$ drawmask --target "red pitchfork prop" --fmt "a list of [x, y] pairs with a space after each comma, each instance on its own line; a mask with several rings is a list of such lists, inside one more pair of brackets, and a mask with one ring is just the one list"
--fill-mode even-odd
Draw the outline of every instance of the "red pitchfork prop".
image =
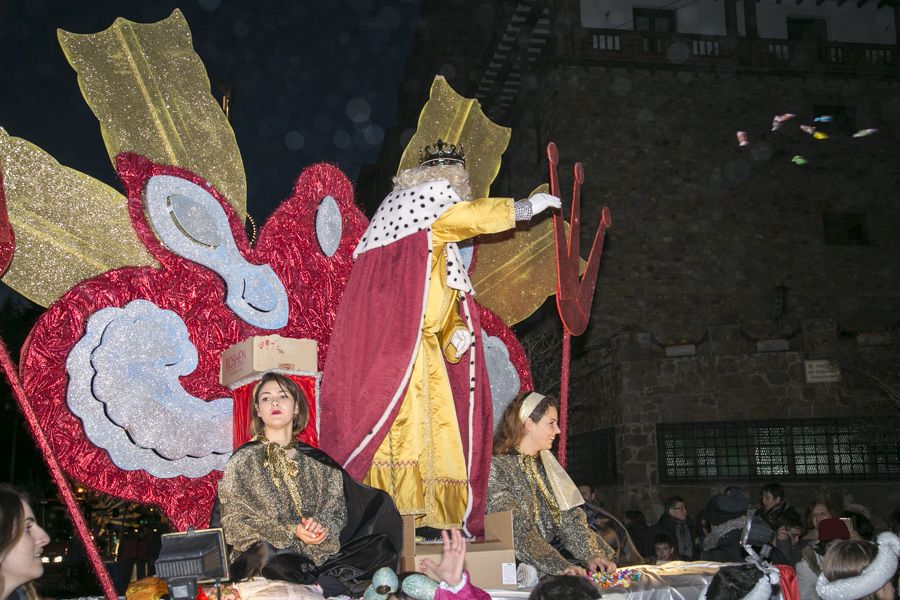
[[[559, 212], [553, 216], [557, 269], [557, 307], [563, 326], [562, 355], [561, 365], [559, 426], [561, 431], [558, 449], [558, 460], [562, 466], [566, 466], [567, 419], [571, 354], [571, 337], [583, 334], [590, 318], [593, 299], [606, 231], [613, 223], [607, 206], [601, 209], [601, 219], [595, 235], [584, 274], [580, 278], [580, 206], [581, 186], [584, 181], [584, 171], [582, 163], [576, 162], [574, 166], [574, 175], [569, 238], [567, 242], [563, 217]], [[551, 141], [546, 148], [550, 167], [550, 190], [552, 195], [561, 197], [557, 172], [558, 152], [555, 144]]]

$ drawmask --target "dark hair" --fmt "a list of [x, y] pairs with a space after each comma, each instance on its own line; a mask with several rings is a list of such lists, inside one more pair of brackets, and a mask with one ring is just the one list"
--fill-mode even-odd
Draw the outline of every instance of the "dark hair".
[[624, 514], [626, 518], [630, 521], [637, 521], [641, 523], [646, 524], [646, 518], [643, 512], [639, 510], [626, 510]]
[[595, 600], [601, 598], [601, 594], [597, 587], [585, 578], [567, 575], [545, 576], [532, 591], [528, 598], [532, 600]]
[[[24, 493], [9, 485], [0, 483], [0, 566], [6, 558], [7, 553], [18, 543], [25, 531], [25, 510], [24, 505], [28, 503], [28, 498]], [[26, 599], [38, 598], [31, 581], [18, 588], [24, 592]], [[0, 574], [0, 592], [4, 586], [2, 574]]]
[[894, 510], [890, 515], [889, 520], [889, 530], [896, 534], [900, 534], [900, 510]]
[[853, 528], [863, 540], [873, 541], [874, 535], [874, 528], [870, 520], [866, 516], [861, 513], [852, 511], [845, 511], [844, 516], [851, 519], [853, 526]]
[[[496, 428], [493, 440], [493, 455], [509, 454], [521, 442], [525, 434], [525, 427], [519, 416], [519, 411], [525, 399], [532, 392], [522, 392], [507, 406]], [[557, 400], [551, 396], [545, 396], [536, 406], [529, 416], [535, 423], [539, 421], [551, 406], [558, 409]]]
[[250, 405], [250, 423], [251, 435], [263, 433], [265, 426], [258, 412], [258, 403], [260, 391], [265, 384], [273, 381], [277, 382], [281, 390], [291, 396], [298, 408], [297, 414], [293, 416], [293, 424], [292, 437], [296, 438], [299, 433], [305, 429], [309, 419], [309, 410], [307, 396], [295, 381], [284, 375], [271, 371], [264, 374], [253, 391], [253, 399]]
[[742, 600], [755, 586], [761, 577], [768, 577], [753, 564], [723, 567], [715, 574], [710, 583], [706, 593], [707, 600]]
[[761, 495], [768, 492], [775, 498], [782, 501], [785, 497], [785, 493], [783, 488], [781, 484], [774, 482], [763, 485], [760, 489], [760, 493]]
[[665, 499], [664, 504], [664, 510], [667, 511], [679, 503], [684, 503], [683, 497], [678, 496], [672, 496]]
[[786, 528], [798, 527], [802, 528], [802, 523], [799, 515], [792, 511], [787, 511], [778, 516], [778, 525], [781, 526], [788, 527]]
[[653, 545], [662, 544], [666, 544], [673, 548], [675, 547], [673, 541], [669, 535], [664, 533], [656, 535], [653, 539]]

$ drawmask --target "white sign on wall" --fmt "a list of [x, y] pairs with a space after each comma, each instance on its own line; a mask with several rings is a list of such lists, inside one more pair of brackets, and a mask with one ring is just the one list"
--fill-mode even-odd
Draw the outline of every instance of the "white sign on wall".
[[840, 369], [836, 361], [830, 360], [805, 360], [806, 383], [832, 383], [840, 381]]

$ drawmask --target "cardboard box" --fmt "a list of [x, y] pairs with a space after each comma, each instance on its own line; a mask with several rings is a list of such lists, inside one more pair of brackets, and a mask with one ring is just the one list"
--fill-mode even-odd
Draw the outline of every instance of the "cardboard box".
[[[516, 565], [513, 535], [513, 520], [511, 511], [485, 515], [485, 540], [467, 543], [466, 550], [465, 568], [469, 573], [473, 585], [485, 589], [497, 589], [516, 590]], [[403, 552], [401, 558], [401, 571], [417, 571], [419, 563], [427, 557], [439, 564], [442, 557], [442, 544], [423, 544], [415, 542], [415, 517], [411, 515], [403, 516]]]
[[253, 336], [229, 348], [222, 353], [220, 361], [220, 384], [227, 386], [239, 381], [276, 369], [313, 373], [317, 371], [317, 344], [316, 340], [287, 338], [275, 334], [266, 336]]

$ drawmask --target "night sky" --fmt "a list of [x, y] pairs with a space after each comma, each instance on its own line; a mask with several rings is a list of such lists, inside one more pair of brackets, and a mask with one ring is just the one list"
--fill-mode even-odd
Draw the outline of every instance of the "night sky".
[[419, 0], [324, 0], [313, 2], [258, 0], [251, 2], [233, 0], [82, 2], [58, 0], [0, 0], [0, 126], [13, 136], [25, 138], [53, 155], [58, 161], [121, 189], [104, 147], [98, 123], [81, 96], [74, 72], [65, 59], [56, 38], [57, 27], [75, 33], [92, 33], [108, 28], [117, 16], [140, 22], [154, 22], [169, 16], [176, 7], [184, 13], [193, 35], [193, 44], [213, 81], [222, 81], [234, 87], [231, 117], [248, 179], [248, 211], [261, 223], [288, 194], [303, 167], [322, 161], [337, 163], [354, 182], [362, 165], [376, 160], [386, 130], [394, 125], [398, 93], [419, 12]]

